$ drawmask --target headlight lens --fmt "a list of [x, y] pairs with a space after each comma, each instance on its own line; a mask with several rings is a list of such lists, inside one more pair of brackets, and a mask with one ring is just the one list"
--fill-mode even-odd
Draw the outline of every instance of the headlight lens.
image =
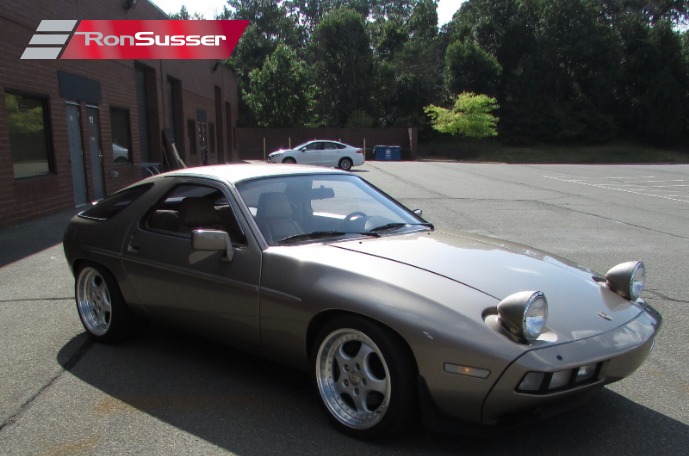
[[547, 322], [548, 305], [544, 294], [539, 291], [527, 291], [513, 294], [502, 300], [498, 305], [498, 314], [501, 325], [509, 332], [515, 336], [528, 342], [536, 340], [543, 331]]
[[634, 300], [638, 299], [645, 287], [646, 277], [644, 264], [639, 261], [633, 261], [619, 264], [609, 270], [606, 274], [607, 285], [610, 289], [626, 299], [630, 300]]
[[528, 302], [526, 310], [524, 314], [524, 334], [526, 339], [530, 341], [537, 339], [545, 327], [547, 319], [547, 302], [543, 293], [537, 291]]

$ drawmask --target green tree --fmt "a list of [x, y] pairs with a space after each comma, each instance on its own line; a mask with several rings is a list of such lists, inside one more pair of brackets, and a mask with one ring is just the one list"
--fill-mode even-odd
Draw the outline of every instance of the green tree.
[[412, 9], [411, 14], [407, 22], [407, 26], [408, 34], [411, 39], [421, 39], [427, 41], [435, 39], [438, 33], [438, 29], [437, 0], [415, 0], [412, 5]]
[[542, 96], [549, 98], [547, 109], [541, 113], [551, 118], [548, 132], [543, 137], [560, 141], [597, 142], [608, 140], [617, 134], [617, 126], [614, 118], [617, 107], [615, 90], [611, 90], [619, 79], [621, 47], [609, 23], [590, 0], [574, 0], [566, 2], [545, 2], [540, 10], [541, 17], [537, 31], [538, 53], [543, 74], [549, 81], [548, 89]]
[[591, 3], [615, 24], [620, 23], [630, 16], [635, 16], [643, 21], [647, 24], [653, 24], [661, 21], [668, 20], [676, 23], [685, 19], [689, 16], [689, 1], [685, 0], [591, 0]]
[[175, 20], [205, 20], [202, 14], [195, 12], [192, 16], [188, 11], [185, 5], [182, 5], [179, 12], [169, 14], [170, 19]]
[[497, 95], [502, 69], [496, 58], [472, 42], [465, 42], [457, 41], [449, 45], [445, 53], [445, 63], [443, 71], [444, 82], [447, 93], [459, 93], [465, 91], [483, 93], [493, 96]]
[[[234, 50], [230, 59], [226, 62], [238, 78], [240, 88], [249, 88], [249, 75], [253, 70], [262, 68], [266, 58], [272, 54], [279, 44], [283, 44], [298, 52], [304, 47], [303, 40], [303, 32], [297, 25], [293, 17], [288, 14], [283, 3], [270, 0], [227, 0], [227, 4], [218, 18], [223, 19], [240, 19], [249, 20], [249, 24]], [[257, 124], [252, 111], [247, 105], [240, 89], [240, 94], [238, 108], [239, 112], [238, 125], [253, 126]]]
[[623, 95], [621, 103], [624, 109], [621, 118], [628, 130], [639, 139], [654, 143], [666, 144], [678, 142], [685, 131], [688, 110], [687, 93], [689, 82], [679, 34], [673, 30], [669, 22], [661, 22], [650, 28], [643, 22], [629, 18], [622, 25], [621, 30], [625, 48], [625, 57], [620, 85], [620, 91]]
[[408, 33], [402, 20], [396, 19], [385, 20], [380, 19], [369, 25], [369, 31], [371, 38], [371, 42], [376, 58], [381, 62], [389, 60], [393, 58], [396, 52], [398, 52], [409, 39]]
[[302, 32], [282, 2], [276, 2], [272, 0], [227, 0], [227, 5], [219, 18], [226, 19], [240, 19], [249, 20], [249, 24], [233, 52], [229, 62], [235, 73], [242, 79], [242, 83], [248, 82], [248, 75], [254, 69], [261, 68], [266, 58], [273, 53], [279, 44], [283, 44], [295, 50], [301, 50], [304, 44]]
[[422, 125], [427, 121], [422, 111], [425, 105], [442, 102], [442, 75], [436, 64], [442, 57], [439, 46], [437, 23], [437, 6], [435, 0], [416, 0], [410, 3], [411, 9], [407, 22], [392, 19], [386, 22], [385, 31], [390, 31], [394, 23], [394, 33], [390, 33], [386, 36], [394, 39], [380, 43], [387, 46], [379, 49], [375, 59], [377, 79], [376, 101], [379, 113], [380, 124], [387, 126], [405, 126]]
[[411, 126], [425, 123], [423, 108], [430, 103], [437, 103], [442, 101], [442, 74], [437, 69], [437, 62], [440, 58], [435, 44], [416, 39], [412, 39], [405, 43], [401, 50], [396, 53], [393, 59], [381, 62], [378, 67], [377, 99], [380, 104], [380, 113], [381, 123], [386, 126]]
[[266, 59], [261, 69], [254, 69], [249, 75], [248, 89], [243, 90], [243, 97], [246, 103], [253, 113], [258, 125], [265, 127], [287, 127], [302, 126], [309, 123], [311, 114], [313, 97], [312, 93], [313, 89], [309, 82], [306, 64], [298, 58], [294, 51], [283, 45], [278, 45], [273, 54]]
[[311, 45], [312, 64], [314, 85], [318, 91], [316, 97], [316, 114], [323, 125], [344, 126], [353, 113], [359, 111], [357, 117], [361, 117], [361, 111], [370, 113], [373, 93], [372, 77], [372, 55], [370, 44], [363, 17], [353, 10], [343, 9], [334, 11], [322, 20], [315, 29]]
[[456, 96], [452, 110], [432, 105], [426, 107], [425, 112], [430, 117], [433, 128], [439, 132], [455, 135], [459, 134], [471, 138], [483, 138], [497, 136], [497, 124], [499, 119], [491, 113], [499, 108], [496, 99], [486, 95], [465, 92]]

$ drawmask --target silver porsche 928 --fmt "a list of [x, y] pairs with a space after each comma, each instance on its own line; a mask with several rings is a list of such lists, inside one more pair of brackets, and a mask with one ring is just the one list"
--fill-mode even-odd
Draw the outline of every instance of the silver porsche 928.
[[645, 279], [644, 263], [633, 261], [614, 266], [603, 276], [548, 254], [490, 238], [440, 230], [358, 176], [343, 171], [281, 164], [239, 164], [180, 170], [148, 178], [110, 196], [72, 219], [64, 234], [65, 255], [74, 274], [77, 312], [89, 336], [102, 343], [119, 340], [153, 319], [168, 321], [284, 364], [310, 371], [323, 408], [337, 428], [360, 439], [399, 431], [423, 418], [425, 422], [470, 421], [487, 425], [553, 411], [584, 399], [606, 384], [620, 380], [634, 372], [648, 356], [661, 323], [661, 316], [640, 298]]

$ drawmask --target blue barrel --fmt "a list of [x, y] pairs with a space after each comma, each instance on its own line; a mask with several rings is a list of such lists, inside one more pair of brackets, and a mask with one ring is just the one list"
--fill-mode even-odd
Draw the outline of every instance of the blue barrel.
[[374, 147], [374, 159], [378, 161], [401, 161], [401, 146], [392, 146], [378, 145]]

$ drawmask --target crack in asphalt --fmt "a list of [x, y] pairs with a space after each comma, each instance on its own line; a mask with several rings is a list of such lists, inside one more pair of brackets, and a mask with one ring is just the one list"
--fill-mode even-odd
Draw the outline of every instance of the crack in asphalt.
[[[590, 199], [584, 196], [573, 193], [564, 192], [560, 190], [555, 190], [519, 182], [509, 181], [510, 184], [522, 186], [538, 190], [545, 190], [560, 194], [561, 196], [547, 199], [509, 200], [491, 198], [493, 199], [464, 198], [447, 196], [413, 182], [381, 168], [375, 168], [382, 173], [395, 178], [405, 183], [416, 186], [432, 194], [438, 195], [438, 198], [431, 197], [421, 198], [414, 198], [419, 200], [424, 199], [430, 200], [439, 199], [455, 200], [478, 201], [490, 201], [529, 202], [537, 202], [542, 204], [576, 213], [588, 215], [612, 222], [658, 234], [666, 235], [675, 238], [684, 240], [689, 239], [687, 237], [623, 221], [586, 211], [562, 205], [555, 204], [554, 201], [572, 196]], [[478, 176], [484, 178], [490, 178], [484, 174], [474, 173], [466, 169], [462, 171], [473, 176]], [[529, 166], [522, 166], [528, 168], [534, 168]]]
[[62, 366], [64, 367], [45, 384], [32, 396], [20, 406], [16, 413], [0, 424], [0, 434], [6, 428], [17, 422], [19, 419], [43, 393], [47, 390], [66, 372], [74, 368], [93, 345], [94, 341], [89, 338], [72, 354]]
[[623, 221], [608, 217], [602, 215], [580, 210], [565, 206], [562, 206], [543, 201], [538, 201], [544, 204], [562, 209], [581, 214], [587, 215], [615, 223], [647, 231], [652, 233], [664, 235], [675, 238], [685, 240], [689, 239], [687, 237], [643, 226]]
[[646, 292], [650, 294], [654, 295], [664, 300], [670, 301], [676, 303], [678, 303], [689, 304], [689, 300], [688, 300], [673, 298], [665, 294], [658, 291], [654, 290], [647, 289]]

